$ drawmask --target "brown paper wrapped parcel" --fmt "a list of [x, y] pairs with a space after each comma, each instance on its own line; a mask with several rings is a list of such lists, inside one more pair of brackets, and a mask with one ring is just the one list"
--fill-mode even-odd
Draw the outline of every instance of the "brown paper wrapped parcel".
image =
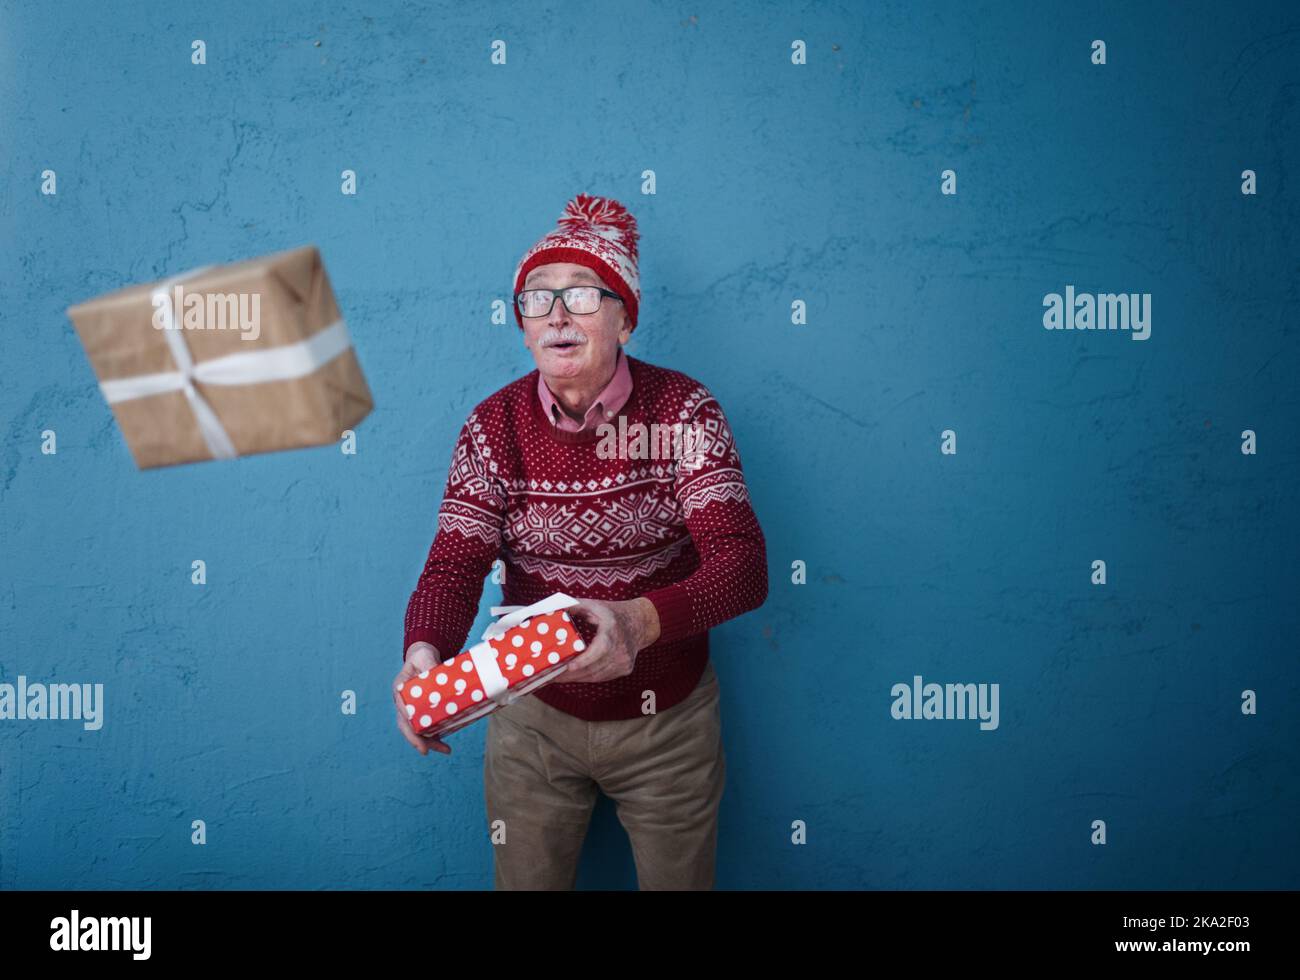
[[317, 248], [306, 246], [255, 259], [197, 269], [154, 283], [127, 287], [70, 307], [68, 312], [137, 465], [141, 469], [336, 442], [374, 407]]

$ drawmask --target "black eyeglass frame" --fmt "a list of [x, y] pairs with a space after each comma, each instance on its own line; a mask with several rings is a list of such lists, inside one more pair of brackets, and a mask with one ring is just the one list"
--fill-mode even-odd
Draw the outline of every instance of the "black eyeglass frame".
[[[560, 298], [564, 305], [566, 310], [570, 315], [581, 316], [591, 315], [599, 311], [599, 305], [590, 313], [576, 313], [570, 308], [566, 294], [573, 289], [597, 289], [602, 299], [606, 296], [623, 301], [622, 297], [617, 293], [604, 288], [589, 284], [577, 284], [558, 290], [538, 287], [522, 290], [515, 294], [514, 301], [521, 317], [530, 318], [537, 318], [551, 315], [556, 298]], [[526, 292], [550, 292], [552, 296], [551, 302], [545, 313], [529, 315], [523, 313], [519, 298]]]

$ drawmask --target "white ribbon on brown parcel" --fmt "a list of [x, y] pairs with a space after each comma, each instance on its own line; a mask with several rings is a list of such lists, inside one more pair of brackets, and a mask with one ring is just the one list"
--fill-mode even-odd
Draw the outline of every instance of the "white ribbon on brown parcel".
[[108, 404], [175, 391], [183, 391], [211, 454], [216, 459], [236, 458], [237, 453], [220, 419], [195, 386], [195, 382], [214, 385], [242, 385], [295, 379], [312, 373], [347, 350], [352, 345], [342, 318], [304, 340], [290, 344], [231, 354], [195, 363], [177, 320], [170, 290], [174, 285], [208, 271], [213, 266], [204, 266], [164, 279], [151, 293], [152, 304], [161, 310], [164, 325], [162, 330], [178, 370], [103, 381], [99, 386]]

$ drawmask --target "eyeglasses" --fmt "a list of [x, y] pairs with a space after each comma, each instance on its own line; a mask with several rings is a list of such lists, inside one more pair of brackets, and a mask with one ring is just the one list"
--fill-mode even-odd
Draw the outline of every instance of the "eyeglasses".
[[525, 317], [537, 317], [550, 315], [556, 297], [560, 296], [567, 311], [571, 314], [579, 315], [595, 313], [599, 308], [603, 298], [607, 296], [621, 300], [619, 294], [603, 288], [592, 286], [571, 286], [559, 291], [548, 289], [534, 289], [524, 290], [516, 294], [515, 301], [521, 315]]

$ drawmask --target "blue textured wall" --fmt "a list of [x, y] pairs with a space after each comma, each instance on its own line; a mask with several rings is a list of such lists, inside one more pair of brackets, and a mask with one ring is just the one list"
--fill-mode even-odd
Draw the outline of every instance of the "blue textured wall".
[[[1297, 281], [1300, 16], [1290, 4], [1089, 4], [1073, 11], [1009, 4], [643, 4], [346, 5], [325, 14], [318, 3], [104, 4], [0, 6], [0, 368], [0, 679], [106, 684], [104, 729], [67, 722], [0, 721], [0, 887], [491, 887], [482, 798], [483, 725], [453, 736], [453, 756], [418, 756], [395, 732], [389, 686], [400, 663], [402, 612], [429, 543], [454, 435], [476, 401], [533, 367], [515, 326], [488, 322], [518, 259], [581, 189], [625, 200], [642, 223], [643, 312], [631, 353], [694, 375], [718, 395], [733, 424], [769, 549], [773, 586], [765, 607], [714, 631], [729, 767], [719, 851], [719, 887], [1296, 887], [1297, 845]], [[138, 473], [99, 391], [64, 308], [117, 286], [312, 242], [320, 247], [377, 401], [352, 458], [330, 447]], [[1041, 298], [1065, 288], [1152, 293], [1152, 337], [1043, 330]], [[934, 681], [999, 683], [1001, 723], [893, 721], [889, 688], [917, 674]], [[630, 853], [610, 804], [601, 801], [579, 885], [635, 886]], [[585, 122], [585, 135], [521, 139], [537, 114]], [[357, 716], [339, 714], [339, 691], [359, 692]], [[507, 66], [488, 63], [492, 39], [508, 40]], [[359, 173], [356, 198], [338, 192], [343, 168]], [[792, 299], [808, 301], [808, 325], [789, 324]], [[1107, 560], [1108, 585], [1090, 585], [1090, 562]], [[192, 559], [207, 561], [207, 587], [190, 585]], [[208, 821], [208, 844], [190, 845], [192, 819]], [[192, 39], [207, 41], [207, 66], [190, 65]], [[807, 40], [808, 65], [790, 64], [792, 40]], [[940, 194], [940, 172], [957, 171], [958, 195]], [[1106, 66], [1089, 63], [1094, 37], [1108, 42]], [[1245, 168], [1258, 171], [1259, 194], [1239, 192]], [[789, 584], [793, 560], [808, 562], [808, 584]], [[1258, 691], [1258, 715], [1240, 712], [1242, 690]], [[789, 843], [793, 820], [807, 821], [808, 845]], [[956, 430], [958, 454], [941, 455], [939, 434]], [[57, 171], [57, 196], [39, 192], [44, 169]], [[57, 431], [57, 455], [40, 453], [42, 430]], [[1240, 452], [1242, 430], [1258, 432], [1258, 454]], [[1095, 819], [1107, 821], [1108, 844], [1089, 844]], [[656, 171], [657, 194], [641, 195], [644, 169]], [[476, 630], [500, 591], [489, 584]]]

